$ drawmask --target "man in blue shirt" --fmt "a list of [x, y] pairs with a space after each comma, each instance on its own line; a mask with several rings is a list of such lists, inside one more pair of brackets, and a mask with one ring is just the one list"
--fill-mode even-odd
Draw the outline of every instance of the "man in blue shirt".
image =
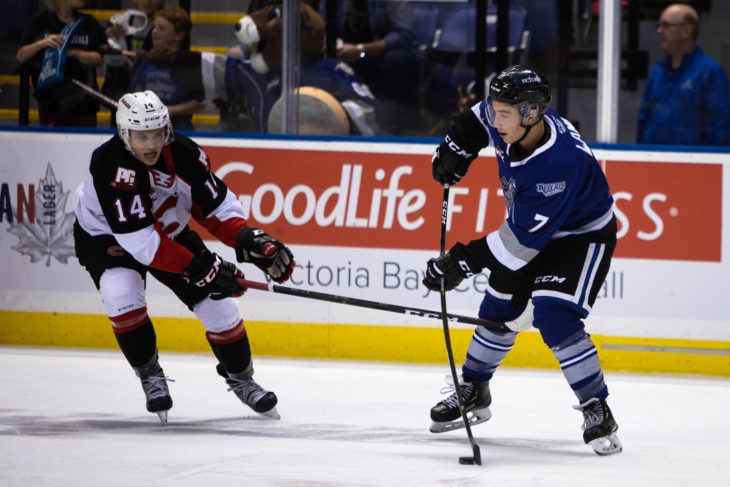
[[661, 50], [668, 54], [654, 66], [647, 81], [638, 117], [637, 143], [646, 144], [719, 145], [730, 145], [730, 85], [726, 74], [720, 65], [704, 53], [697, 43], [699, 35], [699, 21], [697, 13], [690, 5], [674, 4], [666, 8], [661, 15], [657, 27]]
[[[489, 381], [515, 343], [517, 332], [534, 325], [557, 360], [584, 416], [583, 439], [599, 456], [618, 453], [623, 450], [616, 434], [618, 427], [606, 402], [608, 391], [595, 347], [582, 322], [589, 314], [607, 274], [617, 239], [612, 197], [606, 178], [592, 153], [572, 124], [549, 108], [551, 97], [550, 86], [542, 75], [525, 66], [517, 65], [500, 72], [490, 84], [488, 97], [457, 118], [432, 158], [433, 177], [443, 185], [455, 184], [464, 176], [481, 149], [487, 146], [494, 147], [508, 216], [499, 228], [466, 244], [458, 242], [447, 253], [428, 261], [423, 283], [429, 290], [452, 289], [484, 269], [489, 270], [489, 281], [479, 312], [480, 318], [506, 323], [508, 331], [477, 326], [468, 349], [458, 390], [431, 409], [432, 432], [437, 433], [463, 426], [460, 420], [459, 396], [473, 425], [491, 418]], [[528, 316], [534, 303], [534, 316]]]

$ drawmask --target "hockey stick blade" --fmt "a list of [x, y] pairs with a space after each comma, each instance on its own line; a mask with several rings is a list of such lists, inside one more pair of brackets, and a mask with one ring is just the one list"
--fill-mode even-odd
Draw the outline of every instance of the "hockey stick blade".
[[[248, 289], [252, 289], [330, 302], [397, 313], [413, 316], [436, 319], [442, 319], [442, 313], [437, 311], [410, 307], [330, 294], [283, 286], [272, 283], [257, 282], [244, 279], [238, 279], [239, 285]], [[455, 322], [485, 327], [491, 329], [508, 330], [505, 324], [461, 315], [447, 314], [446, 319], [451, 322]]]
[[464, 465], [482, 465], [482, 463], [479, 445], [474, 444], [473, 450], [474, 456], [472, 457], [459, 457], [459, 464]]

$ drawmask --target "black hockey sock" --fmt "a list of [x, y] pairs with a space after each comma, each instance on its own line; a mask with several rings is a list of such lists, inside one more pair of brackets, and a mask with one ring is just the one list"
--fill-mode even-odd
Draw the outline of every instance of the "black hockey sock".
[[115, 337], [123, 354], [131, 366], [135, 368], [140, 367], [148, 363], [155, 355], [157, 350], [156, 343], [156, 336], [154, 328], [150, 320], [147, 320], [144, 324], [130, 331], [123, 333], [115, 333]]
[[228, 373], [234, 374], [242, 372], [251, 364], [251, 353], [250, 346], [247, 335], [243, 334], [242, 338], [230, 343], [217, 343], [209, 341], [212, 350], [216, 357], [225, 368]]

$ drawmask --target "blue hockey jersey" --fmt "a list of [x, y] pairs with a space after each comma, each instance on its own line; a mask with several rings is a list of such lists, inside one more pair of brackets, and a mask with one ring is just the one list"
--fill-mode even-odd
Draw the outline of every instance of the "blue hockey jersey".
[[482, 101], [471, 109], [489, 136], [489, 145], [494, 147], [499, 167], [499, 175], [508, 212], [507, 218], [500, 228], [486, 236], [487, 246], [496, 259], [507, 268], [517, 270], [534, 258], [552, 239], [599, 230], [609, 223], [613, 216], [613, 199], [605, 176], [593, 154], [572, 124], [552, 110], [547, 111], [544, 118], [549, 135], [544, 143], [524, 159], [512, 160], [510, 146], [502, 140], [497, 130], [488, 124], [486, 112], [486, 102]]

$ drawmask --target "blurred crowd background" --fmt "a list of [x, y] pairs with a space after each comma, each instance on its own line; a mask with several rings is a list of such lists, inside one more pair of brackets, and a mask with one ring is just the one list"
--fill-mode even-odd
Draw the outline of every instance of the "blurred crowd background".
[[[162, 100], [179, 107], [179, 129], [206, 132], [275, 133], [288, 132], [281, 122], [281, 111], [293, 109], [280, 101], [281, 87], [292, 81], [301, 87], [294, 112], [299, 122], [294, 129], [297, 133], [380, 136], [442, 136], [453, 118], [483, 95], [483, 86], [475, 81], [511, 64], [525, 63], [544, 73], [553, 87], [553, 107], [577, 126], [587, 141], [596, 141], [597, 78], [600, 2], [591, 0], [560, 0], [420, 1], [324, 0], [292, 3], [301, 5], [299, 25], [287, 32], [281, 20], [281, 3], [246, 0], [55, 0], [49, 3], [57, 8], [77, 8], [97, 21], [101, 63], [91, 68], [96, 78], [83, 83], [114, 100], [127, 89], [169, 89], [171, 98]], [[43, 0], [5, 0], [0, 18], [0, 125], [41, 125], [36, 85], [43, 49], [27, 62], [18, 62], [19, 48], [31, 41], [27, 29], [40, 10], [50, 6]], [[623, 0], [621, 16], [621, 64], [618, 143], [636, 143], [637, 116], [649, 71], [664, 55], [657, 34], [660, 14], [672, 2], [656, 0]], [[703, 0], [690, 2], [701, 18], [699, 46], [727, 72], [730, 68], [730, 38], [725, 31], [730, 19], [730, 2]], [[113, 106], [99, 101], [95, 126], [106, 129], [113, 125]], [[150, 15], [143, 30], [140, 18], [122, 12], [164, 8], [164, 15]], [[477, 37], [477, 13], [486, 11], [483, 41]], [[298, 53], [285, 48], [285, 36], [298, 36]], [[161, 33], [169, 23], [172, 30], [167, 42]]]

